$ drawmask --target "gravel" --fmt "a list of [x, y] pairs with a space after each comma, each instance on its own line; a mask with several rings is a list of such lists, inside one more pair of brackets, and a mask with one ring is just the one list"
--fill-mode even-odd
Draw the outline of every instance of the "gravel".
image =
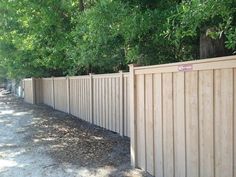
[[33, 105], [24, 103], [22, 99], [17, 98], [11, 95], [4, 95], [0, 93], [0, 177], [16, 176], [20, 177], [31, 176], [41, 177], [50, 176], [60, 177], [101, 176], [150, 176], [139, 169], [133, 169], [130, 165], [130, 140], [126, 137], [122, 137], [115, 133], [101, 128], [88, 123], [70, 115], [54, 110], [44, 105]]

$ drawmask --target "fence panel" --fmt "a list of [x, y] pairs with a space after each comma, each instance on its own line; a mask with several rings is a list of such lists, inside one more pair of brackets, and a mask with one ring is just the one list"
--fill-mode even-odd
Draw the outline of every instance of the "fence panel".
[[55, 109], [65, 112], [67, 112], [67, 104], [68, 106], [67, 99], [67, 78], [65, 77], [58, 77], [53, 79], [54, 81], [54, 99]]
[[236, 76], [236, 56], [225, 57], [205, 60], [163, 65], [144, 67], [130, 67], [131, 79], [131, 104], [134, 103], [134, 107], [131, 107], [131, 121], [131, 155], [132, 161], [134, 166], [139, 167], [158, 177], [167, 177], [171, 176], [180, 177], [184, 176], [188, 177], [192, 176], [209, 177], [234, 177], [236, 161], [235, 153], [236, 119], [235, 107], [236, 103], [236, 88], [235, 84]]
[[53, 78], [42, 78], [42, 103], [43, 103], [54, 108], [54, 102], [53, 83], [54, 83]]
[[[104, 128], [118, 133], [125, 136], [130, 137], [130, 112], [129, 105], [130, 107], [129, 95], [129, 74], [121, 72], [119, 73], [112, 74], [90, 75], [86, 76], [64, 77], [35, 79], [35, 86], [36, 90], [35, 97], [36, 103], [42, 103], [52, 107], [58, 110], [69, 113], [84, 120]], [[28, 88], [31, 86], [28, 80], [26, 84], [26, 91], [27, 95], [25, 99], [26, 99], [32, 102], [30, 95], [32, 95], [32, 88]]]
[[24, 84], [23, 82], [24, 88], [24, 98], [25, 102], [29, 103], [34, 104], [34, 79], [32, 78], [28, 79], [25, 79], [23, 80]]
[[91, 104], [90, 82], [90, 76], [80, 76], [76, 77], [71, 77], [69, 78], [70, 82], [70, 113], [75, 116], [81, 118], [81, 119], [89, 122], [92, 123], [92, 115], [91, 110], [92, 102]]
[[94, 123], [97, 125], [112, 131], [117, 132], [121, 134], [123, 134], [123, 121], [120, 115], [121, 111], [120, 107], [122, 99], [121, 98], [121, 90], [120, 79], [121, 75], [122, 74], [119, 73], [115, 74], [93, 75], [93, 99], [94, 105], [93, 103], [94, 117]]

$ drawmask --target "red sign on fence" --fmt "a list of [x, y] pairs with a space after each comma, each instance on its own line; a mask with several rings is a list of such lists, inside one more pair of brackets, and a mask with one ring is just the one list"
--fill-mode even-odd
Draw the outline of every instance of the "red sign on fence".
[[183, 72], [188, 71], [192, 71], [193, 69], [192, 64], [187, 64], [183, 65], [179, 65], [178, 67], [178, 71], [185, 71]]

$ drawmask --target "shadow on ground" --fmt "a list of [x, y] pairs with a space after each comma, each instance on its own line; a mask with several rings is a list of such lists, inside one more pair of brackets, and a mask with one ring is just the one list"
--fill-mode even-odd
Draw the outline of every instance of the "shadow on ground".
[[[72, 171], [78, 168], [89, 171], [91, 172], [95, 177], [99, 170], [103, 170], [108, 171], [107, 176], [149, 176], [140, 170], [133, 170], [130, 165], [130, 140], [126, 137], [121, 137], [117, 134], [103, 129], [88, 123], [77, 118], [55, 110], [43, 105], [31, 105], [23, 102], [23, 100], [10, 96], [1, 97], [1, 103], [8, 107], [10, 111], [5, 113], [4, 115], [0, 115], [0, 123], [2, 123], [6, 126], [14, 126], [10, 119], [1, 119], [2, 116], [8, 116], [6, 115], [16, 116], [19, 120], [18, 124], [23, 125], [18, 127], [16, 131], [18, 136], [22, 136], [22, 141], [25, 143], [18, 143], [18, 145], [11, 144], [7, 144], [0, 146], [0, 150], [4, 148], [10, 148], [16, 146], [24, 146], [24, 154], [35, 149], [40, 149], [56, 162], [45, 166], [42, 168], [51, 168], [63, 165], [73, 167]], [[27, 115], [32, 115], [30, 121], [23, 118]], [[71, 170], [67, 168], [66, 170]]]

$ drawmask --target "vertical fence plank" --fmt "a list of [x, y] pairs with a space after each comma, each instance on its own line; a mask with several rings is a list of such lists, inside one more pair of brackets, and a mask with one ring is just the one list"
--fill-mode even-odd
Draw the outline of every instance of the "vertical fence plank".
[[234, 173], [234, 177], [236, 177], [236, 108], [235, 110], [236, 104], [236, 68], [234, 68], [234, 102], [233, 107], [234, 105], [233, 109], [234, 107], [234, 121], [233, 119], [234, 123], [234, 136], [233, 134], [234, 138], [234, 160], [233, 165]]
[[186, 117], [186, 166], [187, 170], [186, 171], [186, 176], [199, 177], [199, 132], [198, 107], [198, 73], [199, 72], [196, 71], [192, 72], [186, 72], [185, 75], [185, 89], [186, 97], [185, 95]]
[[214, 127], [213, 102], [213, 70], [208, 70], [210, 71], [199, 71], [199, 114], [200, 142], [200, 176], [203, 177], [214, 177], [214, 146], [213, 137]]
[[130, 90], [130, 138], [131, 136], [130, 144], [130, 148], [131, 164], [134, 168], [135, 167], [137, 166], [136, 153], [137, 149], [136, 148], [136, 143], [137, 141], [136, 136], [137, 138], [136, 131], [136, 127], [137, 129], [136, 122], [136, 103], [135, 94], [136, 90], [135, 89], [136, 85], [135, 80], [134, 65], [129, 65], [130, 77], [129, 76], [130, 87], [129, 92]]
[[124, 93], [123, 95], [124, 89], [124, 85], [123, 87], [124, 83], [123, 72], [121, 71], [119, 71], [120, 75], [119, 80], [120, 94], [119, 92], [120, 101], [119, 99], [120, 103], [120, 119], [119, 117], [120, 121], [119, 123], [120, 125], [120, 131], [119, 131], [121, 136], [125, 135], [124, 134], [124, 107], [123, 109], [124, 103]]
[[113, 97], [113, 112], [112, 127], [112, 131], [115, 131], [116, 126], [115, 122], [116, 124], [116, 110], [117, 112], [116, 103], [116, 79], [114, 78], [112, 78], [113, 82], [113, 95], [112, 93]]
[[232, 164], [233, 158], [233, 69], [222, 69], [220, 70], [215, 70], [214, 80], [215, 86], [214, 84], [215, 92], [215, 177], [233, 177], [233, 168]]
[[108, 124], [108, 129], [111, 130], [113, 117], [112, 113], [113, 109], [113, 108], [112, 104], [113, 106], [112, 98], [112, 78], [109, 78], [109, 87], [108, 85], [109, 89], [109, 93], [108, 91], [109, 99], [108, 103], [109, 105], [108, 104], [109, 109]]
[[124, 106], [123, 104], [124, 114], [123, 112], [124, 116], [124, 135], [127, 136], [128, 136], [128, 120], [127, 111], [128, 113], [127, 109], [128, 111], [127, 98], [127, 79], [128, 78], [124, 77], [123, 85], [124, 89], [123, 92], [124, 90], [123, 94], [123, 98]]
[[114, 131], [116, 132], [120, 132], [120, 124], [119, 126], [120, 120], [120, 107], [119, 100], [120, 102], [120, 97], [119, 93], [120, 95], [119, 86], [119, 78], [115, 78], [116, 84], [116, 96], [115, 94], [116, 100], [116, 116], [115, 123], [115, 127]]
[[164, 163], [163, 158], [163, 128], [162, 109], [162, 75], [160, 74], [156, 74], [154, 75], [153, 84], [153, 88], [154, 114], [154, 140], [155, 168], [155, 176], [158, 177], [164, 177], [163, 168], [164, 167], [163, 164]]
[[79, 104], [78, 102], [78, 109], [79, 107], [78, 112], [79, 118], [83, 117], [82, 116], [82, 79], [79, 79], [77, 84], [78, 88], [78, 100]]
[[51, 90], [52, 88], [51, 94], [52, 92], [52, 96], [51, 99], [52, 97], [51, 104], [54, 110], [55, 108], [55, 99], [54, 86], [54, 77], [52, 77], [51, 80]]
[[183, 177], [185, 176], [186, 158], [185, 135], [185, 81], [184, 76], [185, 78], [185, 73], [183, 72], [176, 72], [178, 73], [173, 73], [173, 87], [174, 115], [174, 148], [175, 158], [174, 156], [175, 162], [175, 177]]
[[146, 143], [145, 128], [146, 130], [145, 123], [145, 86], [144, 88], [145, 79], [144, 75], [137, 75], [136, 78], [137, 87], [136, 88], [136, 96], [135, 94], [136, 99], [137, 109], [137, 117], [136, 115], [137, 123], [137, 132], [139, 132], [139, 136], [137, 136], [137, 163], [139, 167], [146, 170]]
[[101, 99], [102, 103], [102, 127], [104, 127], [105, 129], [106, 123], [105, 114], [104, 109], [105, 105], [103, 104], [105, 104], [104, 97], [104, 89], [105, 91], [104, 86], [104, 78], [101, 79], [102, 88], [101, 92], [102, 98], [101, 97], [102, 101]]
[[104, 103], [105, 103], [103, 108], [105, 120], [106, 121], [106, 125], [105, 128], [108, 129], [109, 127], [109, 121], [107, 111], [108, 104], [107, 106], [108, 102], [108, 98], [107, 91], [108, 91], [107, 84], [107, 80], [108, 79], [104, 78]]
[[67, 113], [70, 114], [70, 81], [68, 77], [66, 78], [67, 86]]
[[174, 147], [173, 138], [174, 132], [173, 127], [174, 129], [173, 120], [173, 82], [172, 73], [164, 73], [163, 76], [163, 133], [164, 147], [163, 145], [164, 151], [164, 176], [171, 177], [173, 177], [175, 172], [174, 171]]
[[97, 114], [98, 116], [97, 107], [98, 103], [97, 102], [98, 98], [97, 97], [97, 89], [98, 91], [97, 86], [97, 78], [94, 78], [94, 86], [93, 84], [94, 90], [93, 88], [94, 95], [93, 93], [94, 97], [94, 115], [93, 113], [94, 120], [94, 124], [97, 125]]
[[149, 74], [145, 76], [145, 111], [146, 137], [145, 136], [146, 142], [146, 156], [147, 160], [146, 161], [147, 171], [152, 175], [154, 175], [154, 154], [153, 147], [154, 149], [154, 144], [153, 131], [154, 133], [153, 126], [153, 78], [152, 74]]
[[90, 94], [90, 102], [89, 100], [90, 104], [90, 122], [94, 124], [93, 112], [94, 108], [93, 110], [94, 105], [93, 92], [93, 87], [94, 89], [93, 84], [93, 77], [91, 73], [90, 74], [90, 81], [89, 79], [90, 83], [89, 86], [91, 87], [89, 88]]

